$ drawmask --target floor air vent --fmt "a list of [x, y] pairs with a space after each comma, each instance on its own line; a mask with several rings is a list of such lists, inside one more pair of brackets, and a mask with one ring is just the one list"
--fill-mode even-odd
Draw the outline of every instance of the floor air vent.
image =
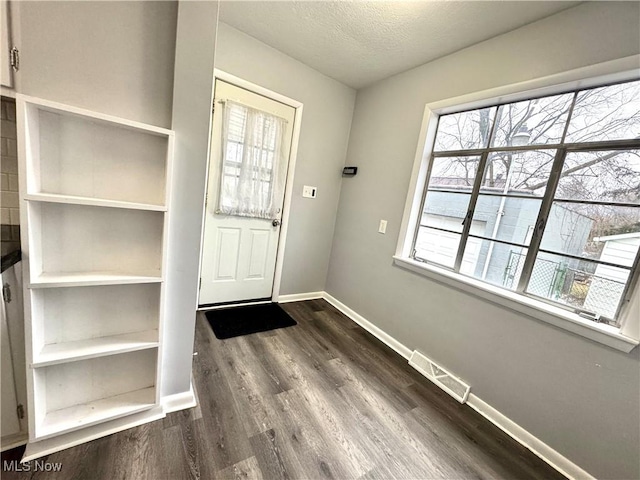
[[461, 403], [466, 403], [470, 390], [470, 386], [416, 350], [414, 350], [409, 360], [409, 364], [434, 383]]

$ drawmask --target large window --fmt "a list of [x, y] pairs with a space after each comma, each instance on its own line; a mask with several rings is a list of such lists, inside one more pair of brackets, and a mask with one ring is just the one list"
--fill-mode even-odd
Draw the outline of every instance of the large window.
[[619, 311], [635, 275], [640, 243], [640, 80], [443, 115], [439, 117], [435, 140], [428, 148], [431, 156], [427, 179], [410, 255], [414, 260], [435, 264], [484, 282], [572, 310], [587, 318], [616, 325]]

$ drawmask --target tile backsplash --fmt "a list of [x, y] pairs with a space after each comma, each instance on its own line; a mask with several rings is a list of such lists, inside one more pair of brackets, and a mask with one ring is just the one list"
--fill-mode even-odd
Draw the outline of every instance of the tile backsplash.
[[16, 108], [15, 102], [13, 99], [2, 97], [0, 115], [1, 119], [0, 138], [0, 207], [1, 219], [0, 223], [3, 225], [19, 225], [18, 163], [17, 158]]

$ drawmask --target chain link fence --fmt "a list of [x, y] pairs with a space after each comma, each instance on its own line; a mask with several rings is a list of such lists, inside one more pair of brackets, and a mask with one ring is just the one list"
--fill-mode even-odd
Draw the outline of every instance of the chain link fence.
[[[526, 291], [531, 294], [563, 303], [611, 318], [615, 317], [619, 302], [626, 283], [595, 275], [596, 264], [589, 262], [576, 262], [587, 264], [573, 267], [566, 263], [556, 262], [547, 259], [537, 258]], [[522, 272], [526, 255], [518, 252], [511, 251], [507, 265], [504, 272], [503, 287], [511, 289], [515, 288]]]

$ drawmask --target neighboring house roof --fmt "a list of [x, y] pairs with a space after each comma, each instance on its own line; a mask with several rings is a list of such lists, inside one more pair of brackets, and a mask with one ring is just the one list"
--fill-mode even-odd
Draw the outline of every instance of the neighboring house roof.
[[[457, 181], [457, 179], [448, 179], [444, 180], [438, 177], [432, 177], [430, 181], [429, 188], [437, 191], [439, 188], [449, 190], [472, 191], [473, 186], [465, 185], [463, 180]], [[511, 194], [526, 195], [532, 196], [538, 198], [542, 198], [542, 195], [530, 190], [514, 188], [510, 188], [506, 193], [507, 195]], [[494, 186], [495, 187], [482, 186], [479, 193], [486, 193], [490, 192], [493, 193], [504, 194], [504, 187]]]
[[458, 186], [466, 187], [471, 188], [474, 182], [474, 178], [467, 180], [462, 178], [450, 177], [443, 177], [431, 176], [430, 181], [432, 185]]
[[633, 238], [640, 237], [640, 231], [636, 232], [633, 232], [629, 233], [612, 235], [599, 237], [595, 237], [593, 240], [597, 242], [605, 241], [612, 241], [628, 239]]

